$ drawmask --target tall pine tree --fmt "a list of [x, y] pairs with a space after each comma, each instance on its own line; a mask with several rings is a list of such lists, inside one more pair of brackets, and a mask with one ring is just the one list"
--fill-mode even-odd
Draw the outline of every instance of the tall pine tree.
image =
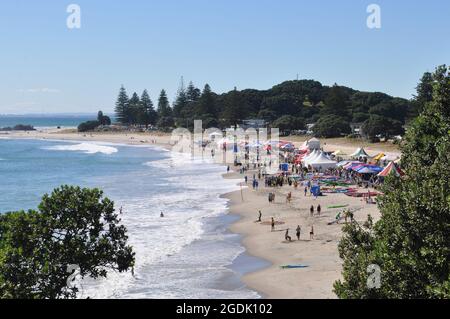
[[184, 86], [184, 81], [182, 77], [181, 81], [173, 107], [173, 113], [175, 117], [179, 117], [183, 115], [183, 110], [187, 107], [188, 103], [188, 98], [186, 90]]
[[167, 97], [166, 91], [163, 89], [160, 94], [158, 101], [158, 114], [159, 118], [170, 117], [172, 117], [172, 110], [170, 106], [170, 104]]
[[149, 95], [147, 90], [144, 90], [141, 96], [140, 102], [141, 104], [142, 114], [140, 120], [140, 124], [146, 125], [147, 129], [149, 125], [155, 125], [157, 121], [157, 114], [154, 108], [153, 103]]
[[129, 99], [125, 89], [124, 86], [121, 86], [119, 94], [116, 102], [115, 109], [115, 113], [116, 119], [119, 123], [124, 124], [129, 124], [128, 111], [129, 113]]
[[137, 93], [135, 91], [129, 101], [128, 115], [129, 123], [133, 125], [139, 124], [138, 121], [141, 116], [141, 114], [143, 114], [141, 107], [140, 99]]

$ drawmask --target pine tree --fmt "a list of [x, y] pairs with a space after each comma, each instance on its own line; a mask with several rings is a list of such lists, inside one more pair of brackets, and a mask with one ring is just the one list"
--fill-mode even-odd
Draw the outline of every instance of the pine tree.
[[190, 82], [186, 91], [187, 99], [188, 103], [194, 103], [198, 101], [201, 95], [201, 91], [197, 88], [194, 86], [193, 82]]
[[129, 108], [128, 115], [129, 123], [134, 125], [138, 124], [138, 118], [140, 118], [143, 113], [141, 107], [140, 99], [137, 93], [135, 91], [129, 101]]
[[195, 112], [197, 117], [201, 118], [205, 118], [216, 117], [216, 114], [215, 97], [211, 90], [211, 87], [207, 84], [206, 84], [203, 90], [200, 98], [197, 103]]
[[119, 123], [124, 124], [129, 124], [129, 120], [128, 116], [129, 110], [129, 99], [125, 89], [124, 86], [122, 86], [119, 93], [116, 103], [115, 108], [115, 113], [116, 119]]
[[[402, 150], [402, 165], [407, 174], [406, 178], [400, 179], [393, 176], [388, 177], [383, 187], [384, 195], [379, 198], [379, 207], [382, 214], [380, 221], [373, 225], [369, 222], [363, 227], [353, 223], [344, 228], [345, 235], [339, 246], [340, 254], [344, 261], [343, 280], [335, 283], [335, 291], [340, 298], [450, 298], [450, 171], [449, 166], [450, 158], [450, 68], [441, 65], [433, 75], [433, 89], [432, 100], [424, 105], [424, 109], [420, 116], [413, 121], [407, 132]], [[369, 289], [366, 284], [367, 276], [367, 267], [371, 264], [377, 264], [381, 269], [381, 289]]]
[[172, 110], [169, 103], [165, 90], [163, 89], [160, 94], [160, 96], [158, 102], [158, 114], [159, 118], [170, 117], [172, 117]]
[[187, 107], [188, 103], [188, 98], [186, 90], [184, 86], [184, 81], [182, 77], [181, 81], [173, 107], [173, 113], [175, 117], [179, 117], [183, 114], [183, 110]]
[[154, 108], [153, 103], [149, 95], [147, 90], [144, 90], [140, 99], [142, 112], [141, 117], [139, 122], [144, 125], [148, 128], [149, 125], [155, 125], [157, 121], [157, 114]]

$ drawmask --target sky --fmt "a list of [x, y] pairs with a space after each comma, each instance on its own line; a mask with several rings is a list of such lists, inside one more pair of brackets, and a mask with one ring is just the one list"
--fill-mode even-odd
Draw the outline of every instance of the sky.
[[[314, 79], [328, 86], [336, 83], [364, 91], [378, 91], [410, 99], [423, 72], [434, 70], [437, 65], [450, 63], [450, 0], [411, 1], [399, 0], [348, 0], [344, 1], [326, 0], [159, 0], [71, 0], [1, 1], [0, 8], [0, 114], [51, 113], [93, 113], [98, 111], [111, 112], [121, 85], [125, 86], [129, 94], [147, 89], [155, 103], [161, 89], [165, 89], [173, 102], [182, 77], [201, 88], [207, 82], [216, 93], [228, 92], [236, 87], [240, 90], [248, 88], [267, 89], [286, 80], [301, 79]], [[367, 7], [371, 4], [378, 4], [381, 10], [381, 29], [370, 29], [367, 25]], [[81, 10], [81, 28], [67, 28], [67, 7], [71, 4], [78, 4]]]

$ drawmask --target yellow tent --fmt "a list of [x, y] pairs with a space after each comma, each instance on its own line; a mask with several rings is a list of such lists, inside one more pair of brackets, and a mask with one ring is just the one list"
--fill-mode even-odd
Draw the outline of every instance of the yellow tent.
[[382, 158], [386, 156], [386, 154], [382, 153], [381, 153], [377, 155], [373, 158], [373, 160], [378, 161], [382, 159]]
[[344, 151], [338, 150], [333, 153], [331, 154], [335, 156], [343, 155], [347, 155], [343, 152]]

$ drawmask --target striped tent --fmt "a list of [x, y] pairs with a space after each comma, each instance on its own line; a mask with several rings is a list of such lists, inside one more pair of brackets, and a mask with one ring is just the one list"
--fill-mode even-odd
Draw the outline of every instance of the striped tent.
[[404, 176], [406, 174], [399, 168], [398, 168], [394, 162], [390, 162], [388, 166], [384, 167], [386, 168], [377, 175], [380, 177], [385, 177], [391, 174], [393, 174], [398, 177]]

